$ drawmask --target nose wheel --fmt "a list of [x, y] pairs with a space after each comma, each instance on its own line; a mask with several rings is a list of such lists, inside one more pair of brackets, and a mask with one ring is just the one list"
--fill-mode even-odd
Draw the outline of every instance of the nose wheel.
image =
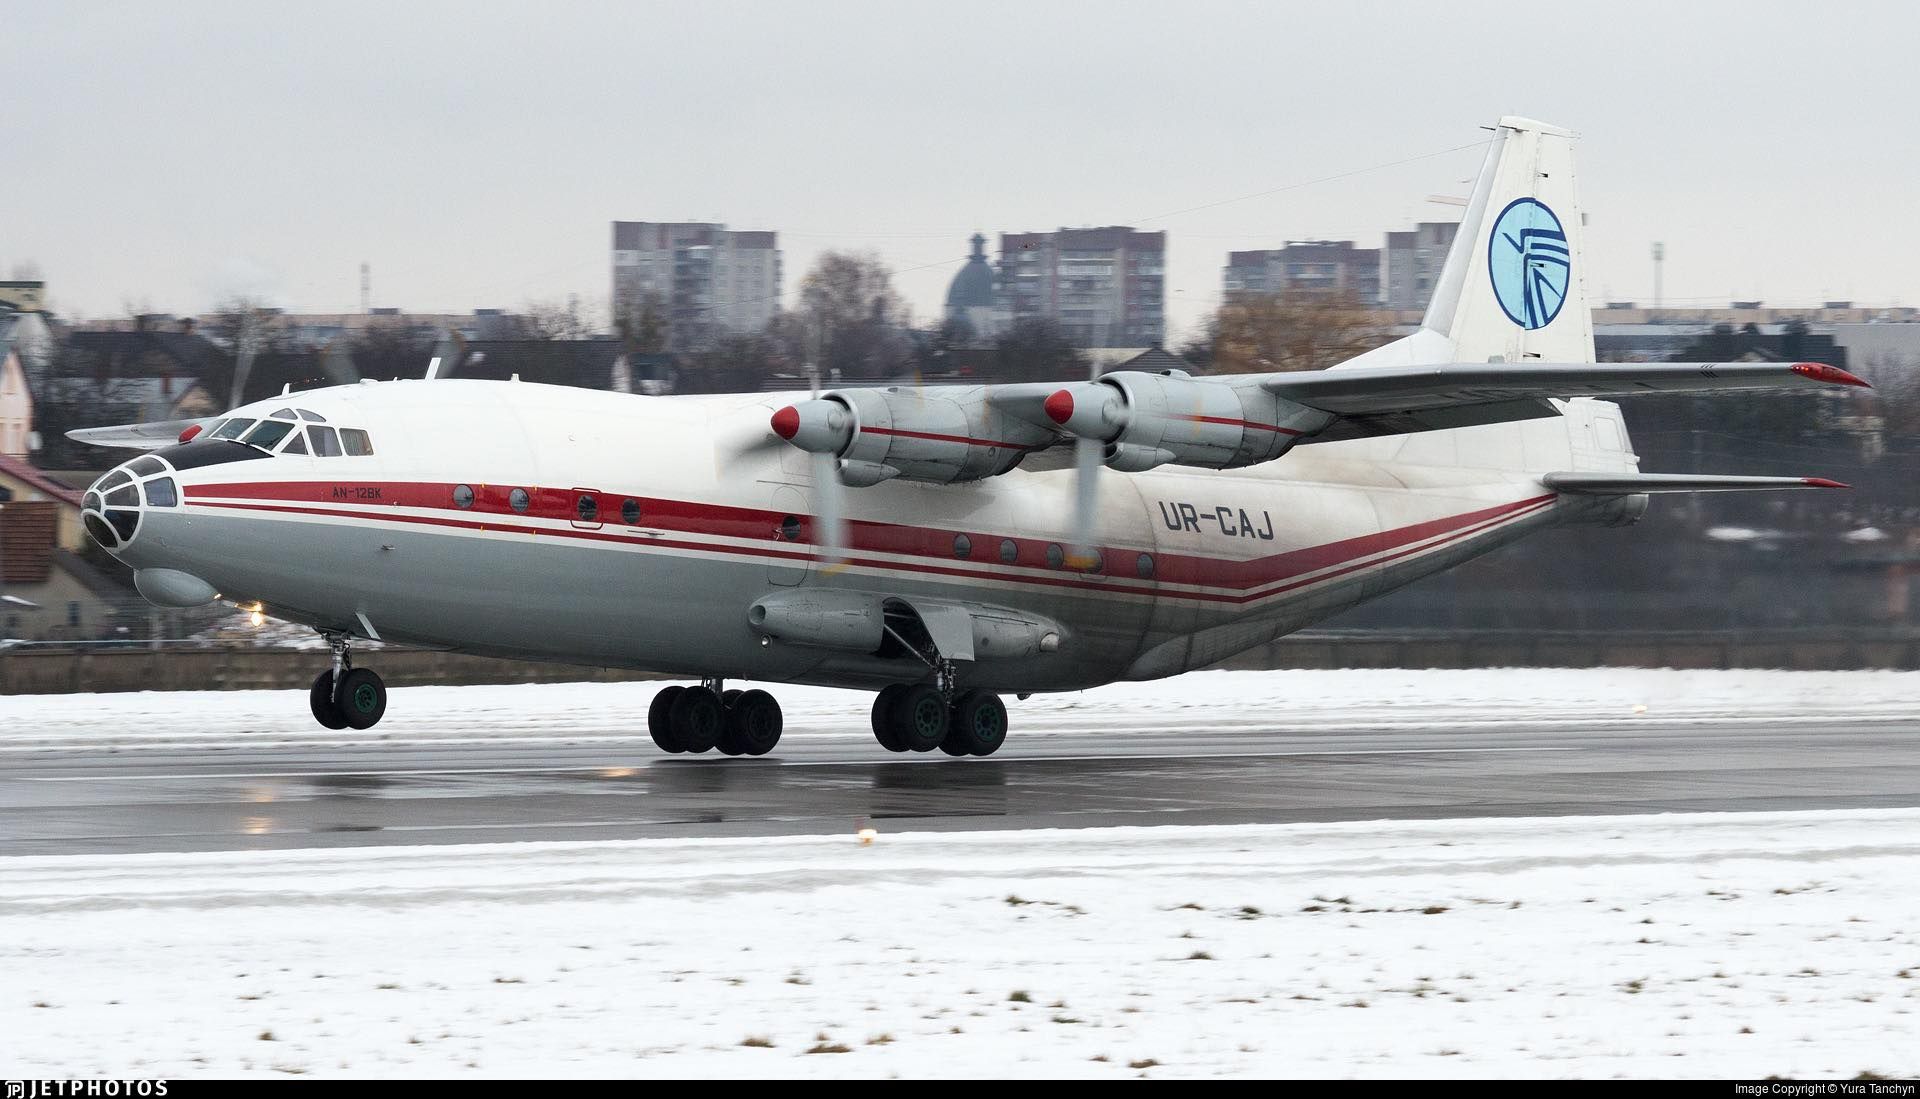
[[333, 667], [318, 674], [310, 689], [310, 707], [316, 722], [329, 729], [370, 729], [382, 719], [387, 705], [387, 690], [381, 678], [369, 669], [351, 667], [349, 639], [343, 634], [326, 634], [333, 653]]

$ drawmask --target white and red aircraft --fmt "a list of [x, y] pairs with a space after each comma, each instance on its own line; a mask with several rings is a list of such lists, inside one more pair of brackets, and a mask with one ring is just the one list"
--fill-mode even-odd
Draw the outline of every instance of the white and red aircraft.
[[1613, 395], [1865, 385], [1825, 364], [1595, 364], [1569, 131], [1512, 117], [1500, 123], [1420, 330], [1328, 371], [1208, 377], [1127, 371], [1073, 384], [850, 389], [813, 396], [656, 397], [458, 378], [376, 382], [288, 394], [200, 423], [81, 430], [76, 439], [152, 450], [106, 474], [85, 496], [85, 525], [155, 603], [182, 607], [223, 599], [316, 628], [334, 648], [310, 693], [312, 714], [330, 728], [374, 726], [387, 706], [380, 677], [350, 663], [351, 638], [384, 639], [500, 656], [651, 669], [700, 680], [660, 691], [647, 714], [652, 737], [667, 752], [767, 753], [781, 736], [781, 708], [766, 691], [722, 691], [726, 678], [878, 689], [872, 730], [886, 749], [991, 755], [1008, 731], [1001, 694], [1072, 690], [1199, 669], [1552, 525], [1633, 523], [1655, 492], [1843, 486], [1822, 479], [1641, 474]]

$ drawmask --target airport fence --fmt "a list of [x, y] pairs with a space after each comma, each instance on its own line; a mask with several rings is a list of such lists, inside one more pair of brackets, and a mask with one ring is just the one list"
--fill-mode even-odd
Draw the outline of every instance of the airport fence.
[[[1219, 666], [1246, 670], [1363, 668], [1604, 667], [1746, 668], [1815, 670], [1920, 669], [1920, 631], [1823, 630], [1819, 631], [1674, 632], [1440, 631], [1319, 630], [1297, 633], [1244, 653]], [[119, 645], [21, 646], [0, 651], [0, 694], [305, 688], [329, 661], [325, 649], [193, 644], [156, 647]], [[392, 686], [641, 680], [661, 677], [651, 672], [508, 660], [391, 646], [360, 654]]]

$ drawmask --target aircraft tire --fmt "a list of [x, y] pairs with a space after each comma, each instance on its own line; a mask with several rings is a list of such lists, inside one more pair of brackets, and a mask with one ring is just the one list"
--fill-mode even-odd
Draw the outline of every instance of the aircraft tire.
[[648, 716], [648, 729], [653, 740], [660, 749], [669, 753], [679, 753], [685, 750], [673, 734], [670, 716], [673, 703], [686, 688], [679, 686], [670, 686], [657, 692], [650, 706]]
[[992, 692], [977, 689], [965, 692], [954, 703], [950, 732], [941, 744], [942, 749], [952, 755], [989, 756], [998, 750], [1004, 742], [1008, 731], [1007, 711], [1002, 700]]
[[312, 684], [310, 691], [310, 707], [317, 722], [327, 729], [339, 730], [347, 728], [347, 718], [333, 700], [334, 679], [332, 669], [321, 671]]
[[358, 730], [370, 729], [381, 720], [387, 705], [387, 691], [381, 678], [369, 669], [355, 668], [348, 671], [341, 677], [337, 691], [338, 707], [348, 727]]
[[763, 755], [773, 750], [779, 741], [783, 730], [783, 713], [776, 699], [766, 691], [753, 690], [742, 693], [727, 711], [724, 734], [721, 743], [721, 750], [735, 749], [729, 754]]
[[938, 747], [948, 734], [951, 723], [949, 710], [941, 693], [929, 684], [910, 685], [894, 702], [890, 713], [892, 734], [906, 751], [928, 752]]
[[904, 684], [892, 684], [880, 691], [876, 697], [871, 712], [872, 731], [879, 744], [890, 752], [902, 752], [906, 750], [894, 734], [892, 711], [894, 704], [908, 687]]
[[673, 702], [670, 711], [670, 723], [672, 734], [684, 751], [694, 754], [705, 753], [718, 745], [725, 728], [725, 713], [718, 694], [705, 687], [687, 687]]

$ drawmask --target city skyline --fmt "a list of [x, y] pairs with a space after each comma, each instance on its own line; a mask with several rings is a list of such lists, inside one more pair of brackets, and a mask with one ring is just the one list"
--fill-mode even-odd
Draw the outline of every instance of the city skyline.
[[[1396, 16], [1198, 4], [1173, 19], [1155, 5], [980, 6], [963, 26], [928, 9], [873, 6], [799, 15], [771, 6], [567, 5], [549, 17], [431, 5], [363, 13], [249, 12], [208, 4], [50, 8], [4, 3], [10, 29], [0, 60], [33, 107], [0, 120], [12, 200], [0, 225], [0, 274], [32, 261], [61, 313], [104, 317], [131, 307], [196, 314], [241, 291], [305, 312], [357, 310], [361, 262], [371, 264], [374, 306], [461, 311], [578, 297], [607, 307], [605, 225], [623, 218], [721, 222], [780, 234], [786, 304], [823, 250], [876, 251], [920, 321], [934, 320], [971, 236], [1114, 224], [1167, 234], [1167, 339], [1180, 340], [1217, 304], [1226, 254], [1313, 238], [1378, 244], [1382, 235], [1456, 214], [1427, 197], [1460, 195], [1479, 162], [1480, 127], [1511, 111], [1581, 130], [1582, 197], [1593, 218], [1587, 285], [1594, 300], [1651, 300], [1653, 241], [1666, 244], [1664, 300], [1673, 305], [1748, 300], [1807, 306], [1838, 298], [1882, 305], [1920, 300], [1920, 229], [1900, 217], [1920, 168], [1914, 148], [1886, 136], [1903, 79], [1894, 48], [1920, 20], [1901, 5], [1859, 5], [1846, 27], [1807, 23], [1791, 5], [1593, 6], [1560, 47], [1565, 80], [1501, 65], [1500, 5], [1468, 3]], [[713, 80], [693, 51], [654, 50], [638, 68], [620, 51], [663, 37], [729, 45], [729, 80]], [[1434, 76], [1364, 87], [1332, 77], [1353, 68]], [[1067, 47], [1108, 58], [1098, 70], [1043, 63]], [[1276, 41], [1292, 42], [1282, 71], [1266, 61]], [[1793, 65], [1756, 64], [1793, 41]], [[1363, 43], [1360, 58], [1311, 43]]]

